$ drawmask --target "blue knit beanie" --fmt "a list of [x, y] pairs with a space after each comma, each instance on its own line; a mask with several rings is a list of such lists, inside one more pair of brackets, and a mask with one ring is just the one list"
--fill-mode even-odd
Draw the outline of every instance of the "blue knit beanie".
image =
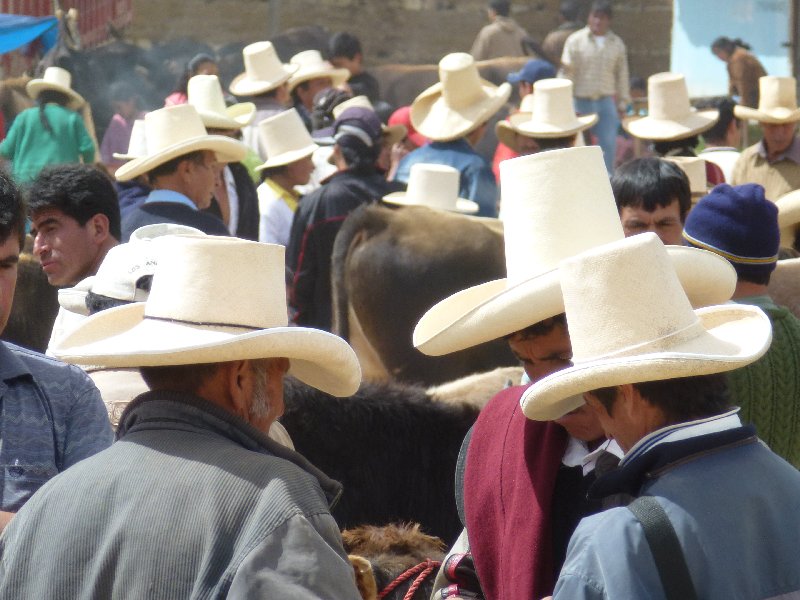
[[738, 275], [746, 279], [751, 275], [772, 273], [776, 266], [780, 242], [777, 205], [765, 198], [764, 188], [757, 184], [747, 184], [736, 186], [720, 184], [698, 202], [686, 218], [683, 235], [688, 244], [717, 253], [730, 261]]

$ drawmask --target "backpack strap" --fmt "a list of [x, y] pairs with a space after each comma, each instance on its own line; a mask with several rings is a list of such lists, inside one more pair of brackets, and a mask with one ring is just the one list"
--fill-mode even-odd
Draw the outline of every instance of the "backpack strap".
[[633, 501], [628, 508], [641, 523], [649, 546], [654, 559], [667, 600], [697, 600], [697, 596], [685, 558], [678, 538], [666, 512], [653, 496], [642, 496]]

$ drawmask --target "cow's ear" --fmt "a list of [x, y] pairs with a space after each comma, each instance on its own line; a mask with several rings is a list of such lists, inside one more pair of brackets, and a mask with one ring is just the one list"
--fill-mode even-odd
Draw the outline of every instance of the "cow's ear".
[[361, 556], [355, 555], [347, 555], [354, 570], [356, 585], [363, 600], [377, 600], [378, 592], [377, 585], [370, 561]]

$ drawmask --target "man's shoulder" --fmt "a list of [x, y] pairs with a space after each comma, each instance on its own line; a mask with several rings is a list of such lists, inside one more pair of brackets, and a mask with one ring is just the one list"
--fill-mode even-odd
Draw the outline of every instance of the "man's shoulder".
[[88, 376], [80, 369], [49, 356], [43, 354], [8, 342], [2, 341], [0, 345], [4, 346], [24, 367], [31, 375], [36, 380], [44, 380], [45, 383], [49, 383], [54, 378], [62, 378], [67, 377], [82, 381], [89, 381]]

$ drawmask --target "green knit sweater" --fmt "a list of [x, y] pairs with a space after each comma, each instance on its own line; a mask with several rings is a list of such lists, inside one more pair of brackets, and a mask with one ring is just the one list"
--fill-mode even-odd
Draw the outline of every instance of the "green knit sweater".
[[769, 317], [773, 326], [773, 341], [767, 353], [755, 363], [729, 373], [729, 380], [733, 402], [741, 407], [742, 422], [755, 424], [759, 437], [776, 453], [800, 469], [800, 320], [787, 309], [776, 305], [769, 296], [753, 296], [738, 299], [739, 303], [759, 306]]

